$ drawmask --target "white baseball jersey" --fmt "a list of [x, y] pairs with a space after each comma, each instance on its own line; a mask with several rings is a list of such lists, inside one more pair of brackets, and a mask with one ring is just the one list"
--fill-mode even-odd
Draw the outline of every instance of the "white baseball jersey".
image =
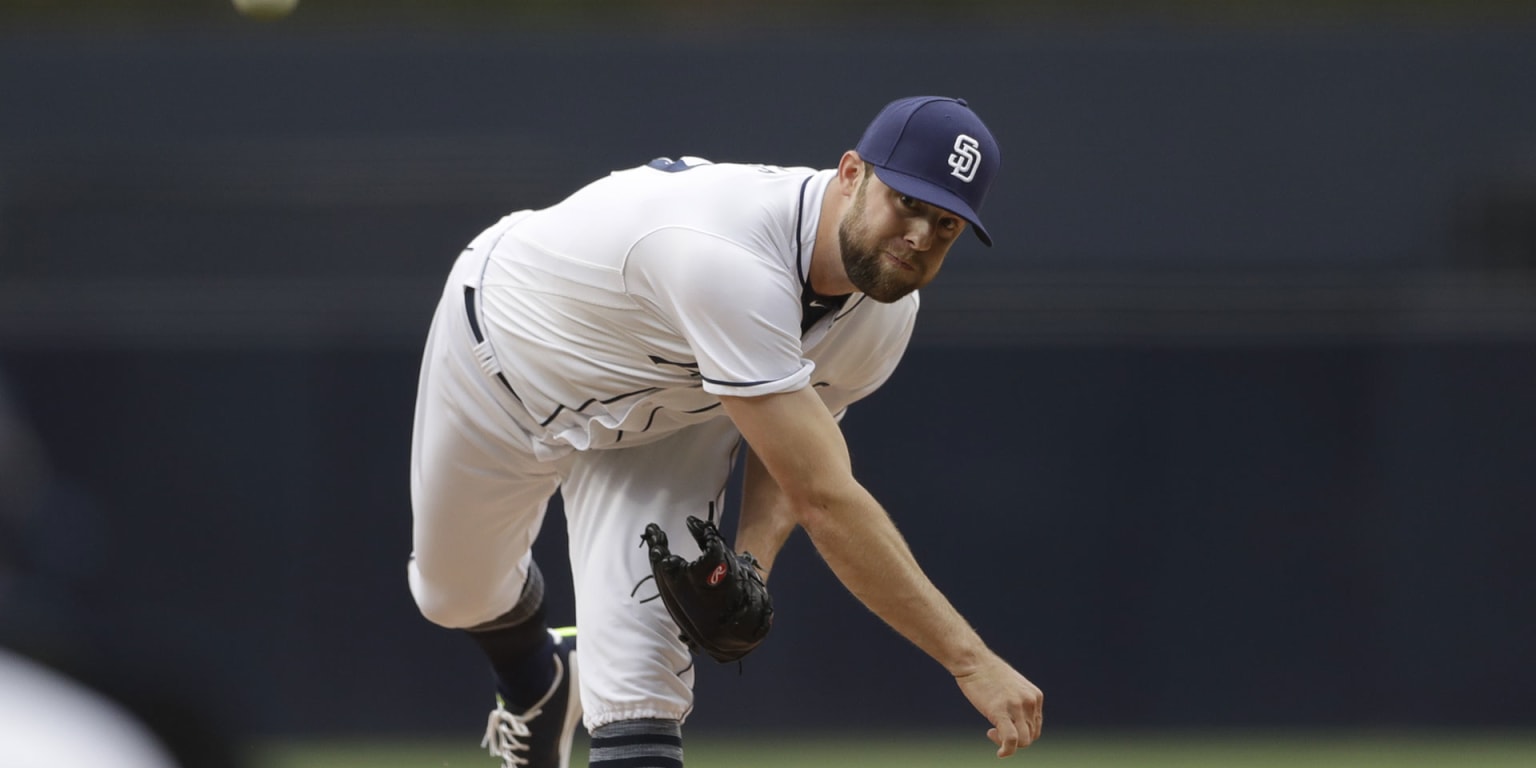
[[563, 498], [578, 616], [581, 700], [588, 729], [623, 719], [684, 719], [692, 707], [692, 661], [661, 601], [635, 591], [651, 570], [638, 536], [648, 521], [672, 533], [675, 553], [697, 556], [684, 519], [723, 504], [739, 436], [720, 404], [719, 395], [762, 396], [812, 386], [835, 415], [875, 389], [889, 377], [910, 339], [918, 306], [916, 293], [886, 305], [857, 294], [803, 328], [803, 302], [823, 196], [835, 172], [685, 160], [613, 173], [548, 209], [514, 213], [481, 234], [456, 261], [438, 306], [423, 357], [412, 449], [413, 556], [408, 569], [412, 593], [426, 618], [447, 627], [471, 627], [502, 615], [520, 599], [548, 500], [558, 490]]
[[548, 445], [584, 449], [619, 447], [654, 440], [678, 428], [722, 415], [716, 395], [753, 396], [797, 390], [814, 382], [835, 413], [888, 378], [910, 337], [917, 307], [916, 295], [886, 306], [857, 295], [802, 334], [802, 299], [823, 196], [834, 172], [758, 165], [715, 164], [689, 157], [619, 172], [593, 183], [551, 208], [509, 217], [470, 246], [489, 250], [479, 293], [490, 356], [526, 411], [522, 425]]

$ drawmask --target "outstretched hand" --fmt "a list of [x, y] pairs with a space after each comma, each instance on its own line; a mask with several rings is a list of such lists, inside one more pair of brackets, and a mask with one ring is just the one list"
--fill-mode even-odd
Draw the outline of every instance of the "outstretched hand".
[[997, 756], [1001, 758], [1010, 756], [1020, 748], [1027, 747], [1040, 737], [1043, 720], [1043, 694], [1041, 690], [1000, 658], [993, 655], [974, 671], [956, 677], [957, 683], [968, 700], [992, 725], [986, 735], [998, 747]]

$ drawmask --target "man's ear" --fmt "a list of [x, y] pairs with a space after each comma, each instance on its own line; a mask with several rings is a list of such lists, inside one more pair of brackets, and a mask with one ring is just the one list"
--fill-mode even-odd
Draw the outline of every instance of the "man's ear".
[[856, 192], [862, 179], [862, 175], [865, 171], [865, 163], [855, 150], [847, 150], [842, 155], [837, 170], [837, 181], [839, 190], [843, 195], [851, 198]]

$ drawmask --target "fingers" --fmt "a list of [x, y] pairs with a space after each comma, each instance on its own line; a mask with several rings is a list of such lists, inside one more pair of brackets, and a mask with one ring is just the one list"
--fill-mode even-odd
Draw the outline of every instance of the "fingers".
[[716, 562], [723, 562], [731, 552], [718, 532], [711, 529], [706, 536], [699, 539], [701, 553]]
[[998, 747], [997, 756], [1001, 758], [1010, 756], [1020, 749], [1029, 746], [1040, 737], [1043, 723], [1043, 691], [999, 659], [997, 663], [956, 677], [957, 683], [979, 713], [983, 714], [993, 726], [987, 733], [987, 737]]
[[648, 548], [647, 553], [648, 558], [653, 565], [664, 562], [672, 556], [665, 542], [652, 543]]
[[1008, 717], [999, 718], [996, 726], [988, 730], [987, 736], [998, 748], [997, 757], [1004, 758], [1014, 754], [1018, 749], [1030, 746], [1035, 741], [1039, 739], [1042, 727], [1042, 718], [1038, 711], [1029, 718], [1016, 723], [1015, 719]]
[[992, 718], [994, 727], [987, 732], [987, 736], [998, 748], [997, 757], [1002, 758], [1010, 756], [1020, 749], [1031, 746], [1040, 737], [1043, 724], [1043, 697], [1036, 688], [1034, 697], [1028, 697], [1010, 704], [1005, 711]]
[[1038, 701], [1034, 706], [1025, 705], [1024, 710], [1017, 715], [1014, 719], [1018, 729], [1018, 744], [1020, 748], [1028, 747], [1040, 738], [1043, 721], [1042, 709]]
[[708, 555], [712, 554], [718, 556], [725, 551], [724, 542], [717, 528], [713, 525], [696, 517], [690, 516], [687, 521], [689, 529], [702, 553]]
[[1033, 705], [1028, 707], [1026, 714], [1030, 724], [1031, 742], [1039, 739], [1043, 731], [1043, 704], [1044, 693], [1036, 687]]
[[[1011, 718], [1003, 717], [998, 720], [994, 727], [988, 731], [989, 738], [998, 746], [997, 757], [1004, 758], [1014, 754], [1020, 745], [1020, 737], [1018, 729]], [[1024, 746], [1029, 745], [1026, 741]]]
[[653, 547], [659, 546], [664, 549], [668, 546], [668, 539], [664, 531], [655, 522], [647, 524], [641, 537], [643, 544]]

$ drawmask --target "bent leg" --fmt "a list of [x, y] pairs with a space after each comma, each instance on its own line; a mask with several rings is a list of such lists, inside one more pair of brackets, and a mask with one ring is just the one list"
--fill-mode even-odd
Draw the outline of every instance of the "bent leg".
[[571, 731], [579, 714], [572, 691], [578, 677], [574, 643], [548, 631], [543, 602], [543, 581], [532, 559], [532, 548], [542, 526], [547, 506], [571, 460], [569, 456], [548, 456], [511, 417], [518, 405], [504, 385], [481, 368], [481, 357], [489, 352], [471, 327], [468, 312], [476, 310], [465, 287], [478, 273], [477, 260], [467, 251], [455, 266], [429, 332], [420, 375], [411, 457], [413, 551], [408, 570], [411, 591], [424, 617], [442, 626], [464, 630], [489, 659], [498, 697], [482, 745], [507, 766], [566, 768]]
[[533, 542], [540, 530], [549, 498], [555, 493], [565, 461], [541, 463], [533, 455], [526, 435], [508, 420], [495, 383], [477, 366], [462, 300], [449, 285], [429, 333], [418, 390], [412, 450], [413, 557], [410, 566], [410, 588], [425, 618], [445, 627], [468, 628], [500, 618], [517, 604], [527, 578]]

